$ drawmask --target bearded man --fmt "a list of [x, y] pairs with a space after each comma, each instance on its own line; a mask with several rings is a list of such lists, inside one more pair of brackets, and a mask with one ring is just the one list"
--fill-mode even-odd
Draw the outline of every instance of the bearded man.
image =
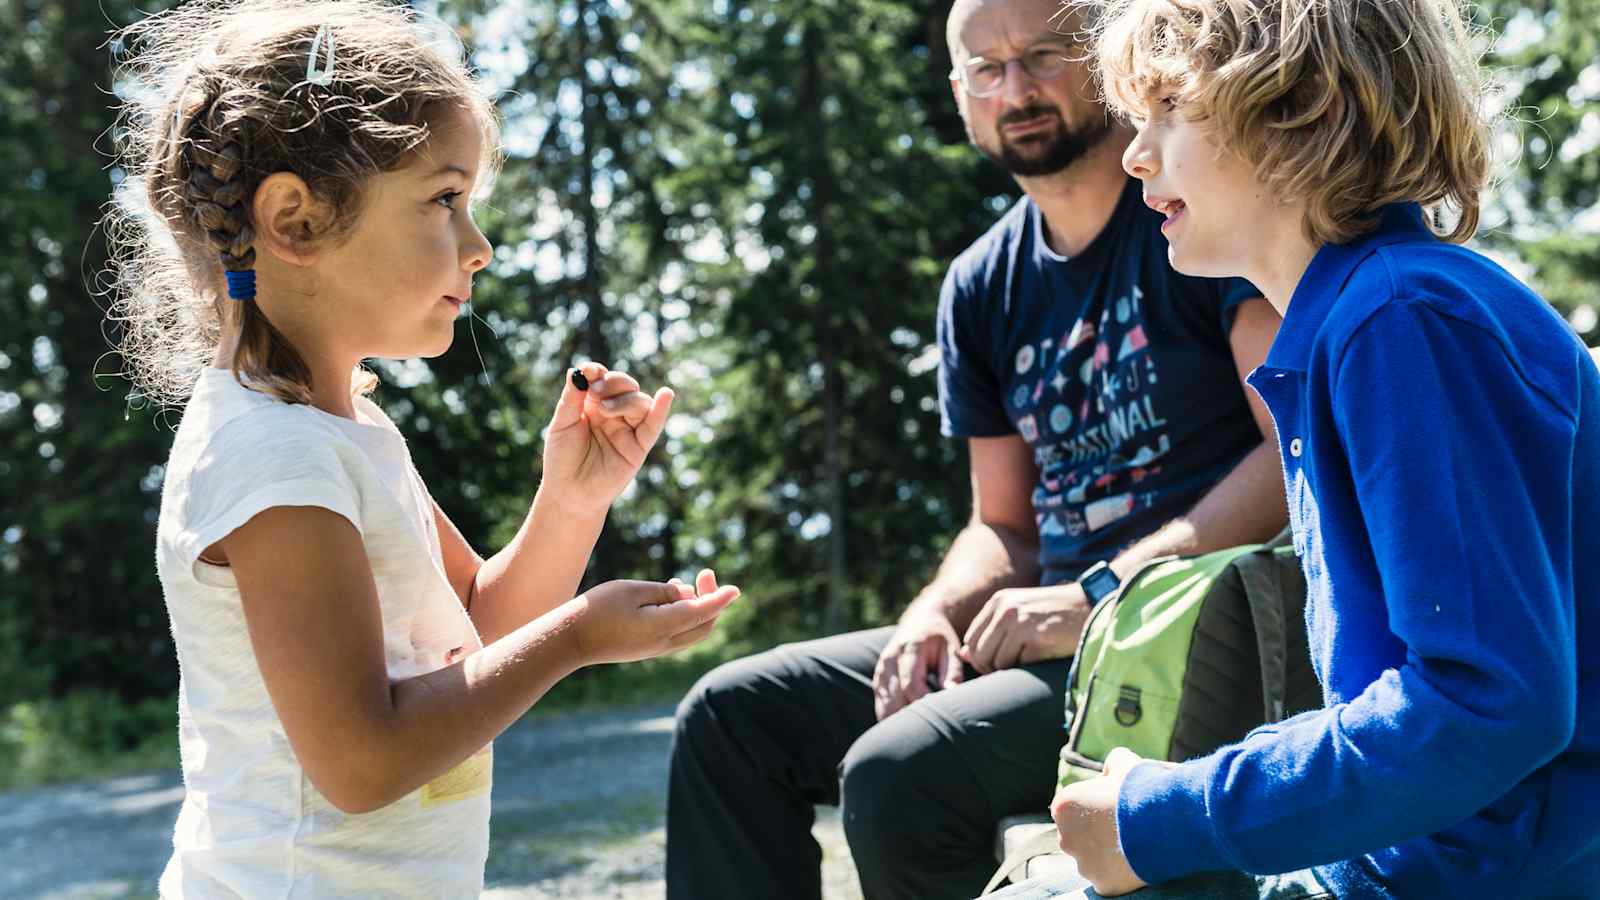
[[1107, 117], [1056, 0], [957, 0], [948, 21], [952, 89], [973, 145], [1014, 175], [1025, 196], [949, 267], [939, 304], [939, 389], [944, 433], [969, 444], [973, 516], [951, 545], [938, 572], [894, 626], [792, 644], [722, 666], [702, 679], [679, 706], [668, 801], [667, 878], [669, 900], [820, 898], [820, 850], [811, 836], [815, 804], [837, 804], [867, 900], [972, 898], [994, 870], [994, 828], [1007, 815], [1046, 810], [1053, 794], [1068, 666], [1088, 611], [1142, 563], [1159, 555], [1200, 552], [1269, 539], [1286, 524], [1283, 485], [1267, 412], [1242, 379], [1266, 357], [1279, 317], [1248, 283], [1183, 277], [1169, 267], [1162, 220], [1119, 164], [1132, 131]]

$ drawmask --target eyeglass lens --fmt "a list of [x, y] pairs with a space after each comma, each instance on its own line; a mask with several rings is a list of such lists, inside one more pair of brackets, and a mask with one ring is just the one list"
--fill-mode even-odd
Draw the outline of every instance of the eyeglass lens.
[[[1002, 88], [1009, 69], [1010, 60], [991, 60], [976, 56], [960, 69], [966, 90], [974, 96], [986, 96], [996, 93]], [[1067, 58], [1063, 48], [1052, 46], [1032, 47], [1016, 58], [1026, 73], [1035, 80], [1050, 80], [1060, 75], [1066, 67]]]

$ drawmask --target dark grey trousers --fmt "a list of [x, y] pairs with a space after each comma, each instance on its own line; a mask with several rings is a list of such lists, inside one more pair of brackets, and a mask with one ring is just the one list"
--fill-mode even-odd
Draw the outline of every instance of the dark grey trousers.
[[815, 804], [838, 805], [866, 900], [968, 900], [981, 889], [998, 864], [994, 854], [994, 828], [1005, 815], [1045, 812], [1054, 793], [1057, 754], [1063, 741], [1063, 695], [1069, 660], [1057, 660], [980, 676], [968, 669], [965, 683], [929, 696], [878, 723], [875, 719], [871, 684], [872, 668], [894, 629], [884, 628], [784, 646], [721, 666], [700, 680], [678, 707], [668, 796], [666, 882], [668, 900], [723, 900], [727, 898], [819, 900], [821, 850], [811, 836]]

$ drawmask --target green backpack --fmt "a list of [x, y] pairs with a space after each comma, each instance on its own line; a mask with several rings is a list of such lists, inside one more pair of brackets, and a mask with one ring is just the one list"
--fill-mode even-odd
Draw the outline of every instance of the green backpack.
[[1121, 745], [1148, 759], [1181, 761], [1203, 755], [1242, 738], [1250, 729], [1321, 705], [1321, 691], [1311, 668], [1304, 623], [1305, 581], [1285, 534], [1267, 545], [1240, 546], [1194, 557], [1167, 557], [1147, 563], [1089, 615], [1069, 672], [1066, 696], [1067, 741], [1060, 754], [1058, 785], [1063, 786], [1098, 775], [1109, 750]]

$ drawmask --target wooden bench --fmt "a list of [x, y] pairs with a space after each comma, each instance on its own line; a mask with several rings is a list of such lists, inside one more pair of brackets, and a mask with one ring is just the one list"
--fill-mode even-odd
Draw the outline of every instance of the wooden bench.
[[[998, 862], [1004, 862], [1014, 852], [1043, 832], [1054, 832], [1054, 825], [1048, 814], [1013, 816], [1002, 820], [997, 827], [995, 852]], [[1031, 858], [1026, 865], [1013, 874], [1011, 880], [1015, 882], [1037, 877], [1072, 878], [1078, 875], [1075, 863], [1071, 857], [1060, 853]]]

